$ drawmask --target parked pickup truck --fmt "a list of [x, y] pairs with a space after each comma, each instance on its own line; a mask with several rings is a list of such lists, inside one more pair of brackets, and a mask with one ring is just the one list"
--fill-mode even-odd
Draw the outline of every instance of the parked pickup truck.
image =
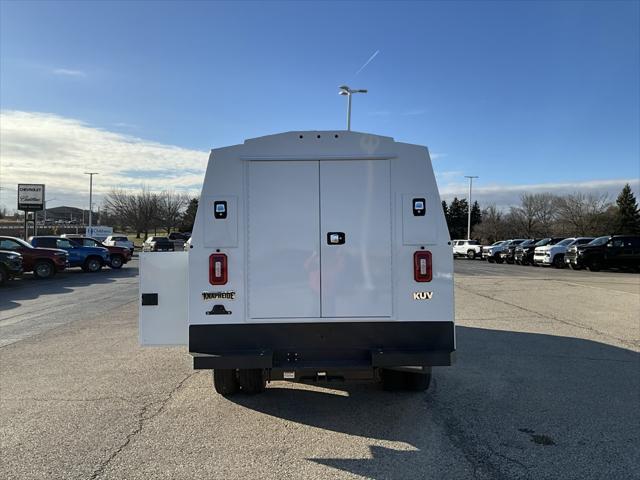
[[505, 262], [509, 264], [515, 264], [515, 254], [516, 248], [520, 247], [524, 247], [535, 244], [538, 241], [535, 239], [528, 239], [523, 241], [519, 240], [511, 241], [499, 254], [500, 259]]
[[565, 266], [564, 257], [567, 249], [573, 245], [579, 245], [586, 244], [592, 241], [593, 237], [571, 237], [563, 240], [554, 245], [547, 245], [535, 248], [534, 255], [534, 262], [539, 265], [552, 265], [556, 268], [562, 268]]
[[465, 256], [470, 259], [474, 259], [481, 256], [481, 252], [482, 248], [481, 244], [475, 240], [452, 240], [453, 249], [453, 253], [454, 257], [459, 256]]
[[22, 257], [19, 253], [11, 251], [0, 250], [0, 287], [8, 280], [14, 277], [19, 276], [22, 272]]
[[171, 251], [175, 251], [175, 246], [173, 242], [167, 237], [159, 236], [152, 236], [145, 240], [143, 244], [143, 252], [148, 252]]
[[489, 263], [504, 263], [504, 259], [499, 255], [511, 245], [518, 245], [526, 239], [510, 239], [498, 242], [488, 247], [483, 247], [482, 255], [484, 260], [486, 258]]
[[35, 247], [55, 248], [62, 249], [68, 252], [69, 256], [69, 267], [80, 267], [86, 272], [97, 272], [105, 265], [109, 265], [109, 253], [106, 247], [84, 247], [70, 239], [53, 236], [38, 236], [29, 238], [29, 242]]
[[134, 243], [130, 240], [129, 240], [127, 236], [123, 235], [110, 235], [104, 240], [103, 244], [108, 247], [115, 246], [125, 248], [131, 251], [132, 256], [134, 251]]
[[637, 270], [640, 269], [640, 236], [608, 236], [600, 237], [585, 245], [578, 246], [575, 250], [569, 249], [564, 260], [571, 268], [578, 269], [585, 267], [592, 271], [598, 271], [609, 267], [629, 268]]
[[536, 266], [533, 260], [535, 248], [547, 245], [554, 245], [564, 239], [564, 237], [548, 237], [540, 240], [532, 244], [521, 244], [516, 247], [514, 257], [515, 263], [521, 265], [529, 265]]
[[22, 239], [6, 236], [0, 236], [0, 249], [16, 252], [22, 255], [23, 261], [22, 267], [24, 272], [33, 272], [34, 277], [40, 279], [51, 278], [58, 272], [63, 271], [68, 265], [68, 254], [65, 250], [45, 248], [36, 248]]
[[69, 238], [85, 247], [101, 247], [106, 248], [109, 252], [109, 266], [114, 269], [120, 269], [122, 266], [130, 261], [132, 257], [132, 253], [130, 249], [122, 247], [106, 245], [91, 237], [87, 237], [71, 234], [69, 235], [63, 235], [64, 238]]

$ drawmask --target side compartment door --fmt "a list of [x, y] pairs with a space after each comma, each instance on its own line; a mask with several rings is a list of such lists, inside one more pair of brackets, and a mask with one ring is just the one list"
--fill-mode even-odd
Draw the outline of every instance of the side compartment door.
[[140, 294], [139, 307], [139, 344], [145, 346], [182, 345], [188, 345], [188, 302], [187, 298], [188, 284], [188, 252], [141, 252], [140, 258], [139, 290]]
[[392, 316], [391, 225], [390, 165], [388, 160], [351, 160], [347, 161], [320, 161], [321, 217], [321, 251], [322, 317], [388, 317]]

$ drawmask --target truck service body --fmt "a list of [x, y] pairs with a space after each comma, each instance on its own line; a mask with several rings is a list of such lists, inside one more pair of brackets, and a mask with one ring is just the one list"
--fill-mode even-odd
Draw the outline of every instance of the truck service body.
[[303, 131], [278, 134], [247, 140], [243, 144], [212, 150], [188, 251], [141, 255], [140, 344], [145, 345], [188, 345], [196, 369], [213, 369], [215, 389], [222, 394], [243, 390], [260, 392], [265, 380], [304, 380], [381, 377], [386, 386], [427, 388], [431, 367], [450, 365], [455, 349], [453, 279], [451, 245], [427, 148], [399, 142], [387, 137], [347, 131]]

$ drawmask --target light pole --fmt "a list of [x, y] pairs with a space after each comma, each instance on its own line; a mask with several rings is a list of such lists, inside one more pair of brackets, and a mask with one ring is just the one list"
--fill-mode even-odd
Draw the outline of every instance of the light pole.
[[354, 93], [367, 93], [367, 89], [352, 89], [345, 85], [339, 86], [340, 92], [339, 90], [339, 95], [346, 96], [348, 97], [347, 121], [347, 131], [351, 131], [351, 114], [352, 98], [351, 98]]
[[470, 240], [471, 226], [471, 211], [472, 207], [471, 203], [472, 193], [472, 183], [474, 178], [480, 178], [477, 176], [466, 176], [464, 177], [469, 179], [468, 200], [468, 231], [467, 240]]
[[[85, 232], [86, 234], [90, 235], [92, 234], [91, 230], [92, 224], [92, 183], [93, 175], [96, 175], [100, 173], [94, 172], [86, 172], [84, 173], [90, 176], [90, 188], [89, 209], [89, 219], [88, 232], [86, 229]], [[83, 215], [84, 217], [84, 213], [83, 211]]]

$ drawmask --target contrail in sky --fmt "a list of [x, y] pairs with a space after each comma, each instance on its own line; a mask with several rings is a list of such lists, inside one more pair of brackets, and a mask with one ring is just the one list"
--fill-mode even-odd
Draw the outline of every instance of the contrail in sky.
[[376, 50], [371, 56], [358, 70], [355, 74], [354, 77], [358, 75], [375, 57], [379, 54], [380, 50]]

